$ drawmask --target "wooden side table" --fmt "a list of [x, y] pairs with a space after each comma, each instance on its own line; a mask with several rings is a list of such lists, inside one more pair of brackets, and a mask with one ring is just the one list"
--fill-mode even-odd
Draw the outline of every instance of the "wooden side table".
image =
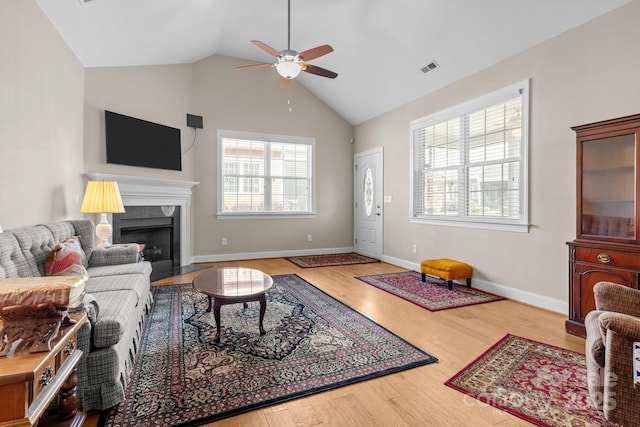
[[[82, 354], [81, 350], [77, 349], [77, 333], [86, 320], [86, 315], [69, 315], [75, 323], [61, 325], [56, 339], [52, 342], [50, 351], [46, 352], [19, 354], [13, 357], [0, 357], [0, 427], [60, 425], [71, 426], [81, 426], [87, 415], [77, 410], [77, 398], [75, 394], [77, 379], [75, 368]], [[45, 417], [45, 412], [56, 396], [59, 396], [58, 415]]]

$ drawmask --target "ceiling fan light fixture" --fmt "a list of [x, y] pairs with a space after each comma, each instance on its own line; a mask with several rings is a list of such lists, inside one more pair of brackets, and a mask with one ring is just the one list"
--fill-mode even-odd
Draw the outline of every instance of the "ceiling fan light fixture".
[[293, 79], [297, 77], [300, 73], [302, 69], [300, 63], [294, 60], [285, 58], [277, 62], [276, 68], [279, 75], [287, 79]]
[[294, 79], [303, 71], [312, 74], [333, 79], [339, 75], [335, 72], [307, 63], [309, 61], [333, 52], [333, 48], [328, 44], [319, 46], [305, 50], [300, 53], [290, 48], [290, 0], [288, 0], [288, 19], [287, 32], [288, 38], [287, 49], [279, 51], [258, 40], [250, 40], [253, 44], [277, 59], [275, 63], [265, 63], [236, 67], [234, 68], [237, 70], [275, 67], [280, 77], [282, 87], [288, 87], [290, 80]]

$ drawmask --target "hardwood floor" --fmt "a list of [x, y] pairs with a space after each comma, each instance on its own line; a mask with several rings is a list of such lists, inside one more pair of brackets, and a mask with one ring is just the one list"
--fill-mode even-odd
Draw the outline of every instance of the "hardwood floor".
[[[381, 263], [302, 269], [282, 258], [213, 263], [212, 266], [241, 266], [259, 269], [271, 275], [295, 273], [410, 342], [439, 359], [437, 363], [320, 393], [233, 417], [206, 425], [235, 427], [246, 426], [280, 427], [292, 426], [531, 426], [526, 421], [470, 398], [444, 385], [445, 381], [462, 369], [507, 333], [517, 335], [584, 353], [584, 340], [565, 333], [564, 327], [565, 315], [508, 300], [436, 312], [431, 312], [357, 280], [355, 276], [387, 273], [405, 270], [392, 264]], [[153, 285], [191, 282], [198, 272], [154, 282]], [[96, 426], [99, 414], [90, 412], [87, 427]], [[567, 283], [558, 283], [557, 286], [567, 287]]]

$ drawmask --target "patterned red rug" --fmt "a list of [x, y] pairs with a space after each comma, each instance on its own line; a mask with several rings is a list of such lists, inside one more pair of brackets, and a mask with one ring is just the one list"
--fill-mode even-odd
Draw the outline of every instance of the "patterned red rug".
[[304, 268], [322, 267], [331, 266], [362, 264], [379, 262], [379, 260], [354, 253], [344, 253], [340, 254], [316, 255], [303, 256], [289, 257], [285, 258], [299, 267]]
[[[508, 334], [465, 368], [450, 379], [445, 384], [474, 398], [519, 417], [539, 426], [548, 427], [589, 427], [616, 426], [604, 419], [601, 413], [593, 408], [589, 402], [585, 356], [579, 353]], [[474, 404], [471, 399], [467, 404]]]
[[259, 304], [252, 301], [245, 310], [242, 303], [223, 306], [221, 312], [221, 339], [219, 343], [214, 342], [216, 326], [213, 313], [207, 312], [208, 300], [190, 284], [152, 287], [154, 304], [146, 322], [130, 382], [125, 392], [125, 401], [106, 414], [103, 425], [122, 427], [145, 426], [195, 426], [296, 398], [436, 362], [436, 358], [421, 350], [297, 276], [293, 274], [274, 276], [274, 287], [266, 294], [267, 304], [264, 322], [266, 334], [261, 336], [258, 331]]
[[425, 282], [421, 282], [421, 274], [413, 271], [402, 272], [356, 277], [357, 279], [411, 302], [430, 311], [436, 311], [483, 303], [501, 300], [505, 298], [464, 286], [460, 286], [454, 283], [453, 289], [449, 291], [446, 281], [435, 279], [428, 276]]

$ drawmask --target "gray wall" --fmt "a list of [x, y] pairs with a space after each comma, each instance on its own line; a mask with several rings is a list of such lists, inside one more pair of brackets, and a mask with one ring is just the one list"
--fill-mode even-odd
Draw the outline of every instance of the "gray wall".
[[4, 229], [80, 216], [79, 212], [83, 191], [83, 119], [84, 69], [33, 0], [1, 0], [0, 5], [0, 162], [0, 225]]

